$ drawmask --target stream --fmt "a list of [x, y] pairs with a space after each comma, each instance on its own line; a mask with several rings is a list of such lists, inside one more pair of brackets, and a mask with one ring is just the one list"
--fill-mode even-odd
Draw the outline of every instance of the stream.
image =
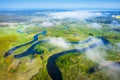
[[[96, 47], [102, 43], [95, 42], [97, 43], [94, 43], [86, 47], [81, 48], [79, 49], [75, 49], [63, 51], [55, 54], [49, 57], [47, 63], [46, 68], [48, 73], [52, 79], [53, 80], [62, 80], [62, 74], [57, 65], [56, 64], [56, 60], [60, 57], [66, 54], [74, 53], [77, 52], [81, 54], [81, 53], [86, 51], [90, 49], [92, 49]], [[24, 44], [14, 47], [6, 52], [4, 56], [4, 57], [8, 57], [10, 55], [16, 50], [21, 47], [25, 46], [29, 44], [31, 44], [33, 45], [32, 46], [28, 48], [25, 52], [19, 54], [15, 54], [14, 57], [15, 58], [21, 58], [29, 55], [40, 54], [44, 52], [42, 51], [38, 51], [34, 49], [36, 46], [36, 45], [41, 44], [44, 42], [46, 42], [46, 40], [44, 40], [38, 41], [38, 36], [41, 34], [45, 35], [46, 33], [46, 31], [42, 31], [42, 32], [35, 35], [33, 40]], [[92, 38], [89, 38], [85, 40], [80, 42], [71, 42], [71, 44], [82, 44], [87, 43], [92, 41]], [[108, 41], [103, 38], [98, 37], [98, 39], [101, 39], [104, 44], [105, 45], [109, 43], [109, 41]], [[35, 43], [33, 44], [31, 43]]]

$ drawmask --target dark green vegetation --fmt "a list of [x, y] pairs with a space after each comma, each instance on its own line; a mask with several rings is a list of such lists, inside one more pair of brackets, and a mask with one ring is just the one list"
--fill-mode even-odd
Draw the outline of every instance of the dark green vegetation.
[[[86, 40], [89, 36], [96, 37], [102, 37], [109, 41], [111, 43], [106, 47], [109, 48], [104, 51], [106, 52], [105, 59], [105, 60], [113, 62], [120, 62], [120, 49], [119, 51], [120, 45], [120, 32], [116, 31], [107, 24], [105, 23], [98, 23], [103, 27], [98, 29], [97, 28], [93, 28], [93, 26], [88, 26], [89, 22], [84, 22], [78, 21], [69, 23], [69, 20], [64, 20], [61, 24], [48, 27], [40, 26], [38, 25], [34, 26], [30, 26], [24, 27], [27, 25], [32, 24], [28, 22], [25, 23], [17, 24], [11, 27], [5, 26], [5, 27], [1, 25], [0, 28], [0, 80], [51, 80], [51, 79], [46, 69], [46, 65], [49, 58], [51, 56], [57, 53], [68, 50], [74, 49], [77, 44], [71, 44], [70, 47], [65, 49], [57, 46], [52, 45], [48, 42], [47, 41], [43, 43], [39, 44], [34, 47], [34, 50], [40, 51], [44, 51], [40, 54], [37, 54], [25, 56], [20, 58], [14, 58], [14, 55], [16, 55], [24, 52], [32, 46], [35, 42], [22, 47], [14, 51], [11, 55], [7, 57], [3, 57], [8, 50], [14, 47], [19, 45], [24, 44], [32, 40], [33, 40], [34, 35], [35, 35], [45, 30], [47, 32], [45, 35], [41, 35], [39, 36], [37, 41], [45, 40], [49, 40], [49, 39], [54, 37], [57, 38], [63, 38], [69, 42], [77, 42]], [[81, 54], [77, 52], [75, 53], [66, 54], [60, 57], [56, 60], [56, 64], [60, 70], [61, 71], [63, 80], [110, 80], [111, 76], [110, 78], [104, 71], [99, 70], [93, 73], [88, 72], [90, 69], [98, 64], [97, 62], [93, 61], [84, 53]], [[86, 46], [86, 44], [84, 45], [83, 43], [82, 47]], [[100, 48], [100, 51], [104, 50]]]

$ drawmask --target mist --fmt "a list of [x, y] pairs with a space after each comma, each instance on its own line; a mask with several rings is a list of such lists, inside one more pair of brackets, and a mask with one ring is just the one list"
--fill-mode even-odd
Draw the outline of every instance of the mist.
[[49, 43], [54, 46], [56, 46], [64, 49], [68, 49], [70, 47], [70, 43], [68, 42], [64, 39], [60, 37], [57, 38], [53, 37], [55, 38], [50, 38], [48, 42]]
[[120, 64], [116, 62], [111, 61], [106, 59], [107, 55], [108, 55], [106, 49], [107, 49], [107, 45], [106, 47], [103, 43], [103, 45], [100, 45], [94, 49], [87, 50], [85, 53], [86, 57], [90, 59], [92, 61], [98, 64], [100, 66], [98, 67], [99, 71], [100, 71], [107, 76], [109, 76], [107, 77], [111, 80], [119, 80], [120, 78]]
[[102, 25], [99, 24], [94, 22], [95, 23], [91, 23], [87, 25], [89, 28], [100, 29], [102, 28]]

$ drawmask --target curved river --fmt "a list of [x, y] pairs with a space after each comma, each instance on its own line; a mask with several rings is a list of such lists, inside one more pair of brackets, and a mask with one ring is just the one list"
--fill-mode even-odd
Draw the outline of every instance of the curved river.
[[[61, 72], [57, 66], [56, 64], [56, 60], [60, 57], [66, 54], [75, 53], [76, 52], [80, 52], [78, 53], [84, 52], [90, 49], [92, 49], [96, 47], [102, 43], [97, 43], [99, 42], [95, 43], [94, 43], [90, 45], [87, 47], [86, 47], [79, 49], [75, 49], [69, 50], [54, 54], [55, 55], [50, 56], [47, 62], [46, 69], [47, 67], [47, 71], [50, 76], [52, 79], [53, 80], [62, 80], [62, 76]], [[38, 51], [33, 49], [37, 46], [36, 45], [40, 44], [44, 42], [46, 42], [46, 40], [44, 40], [38, 41], [38, 37], [40, 34], [44, 34], [45, 36], [46, 32], [47, 31], [42, 31], [42, 32], [35, 35], [33, 40], [24, 44], [17, 46], [9, 50], [5, 53], [4, 57], [8, 57], [10, 55], [17, 49], [26, 45], [33, 43], [35, 43], [31, 45], [33, 46], [30, 47], [24, 52], [23, 53], [14, 55], [14, 58], [21, 58], [27, 56], [31, 54], [32, 55], [36, 54], [40, 54], [44, 51]], [[79, 42], [71, 42], [71, 44], [82, 44], [87, 43], [93, 40], [91, 39], [93, 38], [87, 38], [89, 39]], [[108, 44], [109, 42], [103, 38], [99, 38], [103, 41], [104, 44]]]
[[40, 52], [36, 50], [33, 49], [37, 46], [36, 45], [43, 43], [44, 41], [45, 43], [44, 39], [43, 41], [39, 41], [34, 44], [24, 52], [23, 53], [14, 55], [14, 58], [19, 58], [27, 56], [31, 54], [34, 56], [34, 54], [40, 54], [44, 51], [40, 51]]
[[29, 44], [31, 44], [38, 40], [38, 36], [41, 34], [45, 35], [46, 33], [46, 31], [42, 31], [42, 32], [35, 35], [33, 40], [24, 44], [14, 47], [6, 52], [4, 56], [4, 57], [8, 57], [10, 55], [17, 49], [21, 47], [25, 46]]
[[[66, 51], [65, 51], [58, 53], [55, 54], [49, 57], [48, 62], [47, 60], [47, 65], [46, 65], [48, 73], [52, 79], [53, 80], [62, 80], [62, 76], [61, 72], [57, 66], [56, 64], [56, 60], [60, 57], [66, 54], [75, 53], [76, 52], [80, 52], [78, 53], [84, 52], [90, 49], [92, 49], [98, 46], [99, 45], [101, 44], [99, 43], [96, 43], [92, 44], [87, 47], [82, 48], [78, 50], [79, 49], [74, 49]], [[105, 45], [109, 43], [108, 41], [102, 38], [101, 39]], [[86, 40], [82, 42], [79, 43], [81, 43], [90, 42], [91, 40], [91, 38]]]

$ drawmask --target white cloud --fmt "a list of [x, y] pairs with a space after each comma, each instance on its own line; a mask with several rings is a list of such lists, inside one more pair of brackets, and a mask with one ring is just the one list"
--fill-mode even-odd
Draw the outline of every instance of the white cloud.
[[116, 43], [116, 45], [111, 47], [111, 49], [114, 49], [116, 53], [120, 53], [120, 43]]
[[120, 43], [116, 43], [116, 46], [120, 48]]
[[91, 23], [86, 25], [90, 28], [101, 29], [102, 27], [100, 24], [96, 23]]
[[120, 78], [120, 64], [116, 63], [117, 62], [104, 61], [105, 62], [101, 62], [100, 65], [102, 67], [98, 68], [105, 73], [109, 78], [111, 80], [119, 80]]
[[86, 47], [90, 46], [88, 45], [96, 44], [98, 47], [104, 45], [103, 41], [100, 39], [93, 37], [89, 37], [89, 38], [83, 41], [80, 41], [78, 45], [75, 46], [75, 48], [80, 49]]
[[102, 51], [98, 48], [94, 48], [96, 49], [90, 49], [85, 52], [86, 56], [94, 62], [99, 63], [100, 65], [100, 63], [105, 61], [104, 55], [105, 56], [106, 55], [104, 51]]
[[50, 13], [49, 16], [53, 18], [59, 19], [72, 18], [76, 18], [82, 20], [84, 20], [91, 17], [103, 16], [103, 14], [98, 12], [94, 13], [96, 12], [93, 13], [88, 11], [69, 11], [65, 12], [58, 12]]
[[55, 46], [60, 47], [64, 49], [68, 49], [70, 47], [70, 43], [69, 43], [64, 39], [60, 37], [58, 38], [51, 38], [49, 39], [49, 43]]
[[38, 22], [39, 21], [43, 21], [44, 18], [38, 17], [34, 17], [30, 20], [33, 21]]
[[45, 27], [49, 27], [54, 26], [54, 23], [50, 22], [45, 22], [45, 21], [40, 24]]
[[[105, 49], [102, 49], [97, 48], [96, 50], [96, 48], [92, 50], [87, 50], [86, 53], [85, 53], [88, 58], [94, 62], [99, 64], [99, 65], [98, 69], [103, 72], [106, 76], [109, 76], [107, 77], [111, 80], [119, 80], [120, 78], [120, 64], [119, 64], [116, 62], [107, 61], [106, 59], [107, 53], [106, 54]], [[102, 48], [102, 46], [100, 47]]]

